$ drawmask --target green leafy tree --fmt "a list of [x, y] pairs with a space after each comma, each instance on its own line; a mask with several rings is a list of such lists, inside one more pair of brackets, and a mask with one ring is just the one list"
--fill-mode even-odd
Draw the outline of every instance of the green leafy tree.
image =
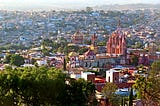
[[85, 54], [83, 53], [87, 52], [88, 48], [81, 48], [78, 50], [79, 54]]
[[66, 71], [66, 63], [67, 65], [66, 60], [64, 56], [64, 59], [63, 62], [64, 60], [63, 65], [63, 70]]
[[94, 84], [90, 83], [92, 82], [87, 82], [83, 79], [79, 79], [77, 80], [73, 79], [69, 79], [69, 83], [66, 87], [67, 91], [67, 97], [66, 95], [67, 99], [66, 97], [67, 100], [64, 100], [67, 102], [64, 104], [67, 104], [67, 106], [85, 106], [89, 103], [92, 104], [95, 96], [95, 88]]
[[143, 45], [142, 44], [139, 40], [138, 42], [135, 42], [135, 48], [142, 48]]
[[68, 52], [77, 52], [79, 49], [79, 47], [75, 45], [71, 45], [73, 46], [68, 46], [68, 50], [71, 50]]
[[147, 78], [143, 77], [141, 77], [137, 78], [136, 82], [134, 86], [135, 90], [136, 88], [138, 92], [137, 93], [138, 98], [142, 99], [143, 100], [148, 101], [150, 100], [154, 102], [160, 103], [160, 89], [159, 91], [160, 83], [160, 76], [159, 78], [160, 72], [160, 61], [158, 61], [154, 62], [151, 66], [151, 69]]
[[84, 44], [91, 45], [91, 40], [84, 40]]
[[61, 101], [63, 94], [65, 90], [64, 76], [61, 72], [61, 71], [54, 69], [49, 69], [45, 67], [29, 67], [25, 68], [21, 68], [15, 69], [8, 71], [4, 71], [4, 73], [1, 73], [0, 76], [0, 82], [1, 80], [0, 87], [0, 91], [1, 89], [0, 96], [0, 104], [1, 106], [5, 106], [8, 105], [9, 102], [11, 106], [13, 105], [14, 106], [26, 104], [27, 106], [31, 105], [32, 106], [38, 106], [42, 105], [44, 106], [53, 105], [57, 105], [62, 106]]
[[68, 54], [68, 46], [65, 46], [63, 50], [63, 51], [67, 56]]
[[146, 91], [148, 88], [147, 84], [149, 83], [147, 82], [145, 77], [139, 77], [136, 81], [136, 82], [134, 86], [135, 89], [137, 89], [137, 98], [141, 99], [145, 99], [146, 97]]
[[139, 60], [138, 56], [134, 55], [132, 55], [131, 60], [131, 64], [135, 66], [139, 65], [138, 64], [138, 60]]
[[8, 65], [6, 65], [5, 68], [5, 70], [9, 71], [12, 70], [12, 66]]
[[[114, 104], [112, 105], [117, 104], [117, 98], [119, 98], [119, 96], [115, 94], [115, 93], [118, 88], [116, 84], [109, 82], [107, 82], [104, 87], [103, 86], [102, 92], [106, 97], [109, 101], [109, 103]], [[120, 103], [119, 101], [118, 103]]]
[[36, 59], [32, 58], [31, 60], [31, 64], [35, 64], [36, 63]]
[[50, 56], [49, 52], [50, 54], [50, 52], [51, 51], [45, 48], [44, 49], [43, 47], [42, 52], [45, 56]]
[[68, 84], [64, 83], [66, 82], [66, 78], [65, 74], [62, 73], [62, 71], [54, 68], [48, 68], [45, 66], [42, 67], [29, 67], [19, 68], [8, 70], [4, 70], [4, 71], [0, 73], [0, 106], [23, 106], [21, 105], [28, 106], [64, 106], [64, 104], [67, 106], [74, 106], [72, 105], [79, 106], [83, 106], [89, 103], [92, 103], [94, 99], [91, 98], [94, 97], [95, 86], [90, 82], [85, 81], [81, 79], [77, 80], [70, 79], [69, 83]]
[[114, 94], [114, 93], [117, 89], [117, 85], [116, 85], [113, 83], [107, 82], [104, 87], [102, 91], [108, 99], [109, 98]]
[[11, 65], [20, 66], [24, 64], [24, 58], [21, 56], [17, 54], [13, 54], [12, 56], [11, 54], [11, 58], [10, 63]]
[[52, 44], [52, 40], [48, 39], [44, 39], [42, 43], [42, 44], [44, 47], [47, 46], [51, 46]]
[[129, 106], [133, 106], [133, 88], [131, 87], [129, 98]]
[[155, 75], [160, 75], [160, 61], [156, 61], [152, 63], [154, 64], [151, 65], [151, 70], [150, 74], [153, 78], [154, 76]]
[[108, 40], [105, 40], [100, 42], [99, 41], [98, 46], [105, 46], [106, 45], [106, 41]]
[[61, 47], [59, 47], [57, 51], [60, 53], [63, 52], [63, 48]]

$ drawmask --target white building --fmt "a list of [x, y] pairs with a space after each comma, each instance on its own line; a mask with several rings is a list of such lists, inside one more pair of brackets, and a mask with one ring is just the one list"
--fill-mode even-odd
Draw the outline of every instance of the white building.
[[81, 78], [82, 78], [88, 81], [88, 80], [92, 82], [95, 82], [95, 73], [89, 72], [81, 72]]
[[47, 60], [38, 60], [36, 61], [38, 65], [38, 66], [47, 65]]
[[119, 83], [119, 75], [120, 71], [115, 69], [109, 69], [111, 70], [107, 70], [106, 73], [106, 81], [109, 82], [115, 83]]

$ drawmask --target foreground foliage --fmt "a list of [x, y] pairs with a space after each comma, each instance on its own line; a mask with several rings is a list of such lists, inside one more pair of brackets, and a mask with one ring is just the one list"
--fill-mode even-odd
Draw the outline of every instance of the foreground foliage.
[[6, 56], [4, 60], [4, 63], [11, 64], [11, 65], [20, 66], [24, 64], [24, 58], [21, 56], [17, 54], [10, 54], [6, 55]]
[[146, 102], [144, 103], [148, 103], [152, 102], [160, 104], [160, 88], [159, 90], [160, 86], [160, 61], [158, 61], [154, 62], [151, 66], [151, 69], [147, 78], [142, 76], [141, 76], [137, 79], [135, 84], [134, 86], [135, 90], [136, 88], [138, 92], [137, 94], [137, 98], [141, 99], [142, 100]]
[[116, 94], [115, 93], [118, 88], [116, 84], [109, 82], [107, 82], [103, 88], [102, 91], [106, 98], [108, 99], [107, 102], [112, 104], [114, 106], [120, 105], [121, 101], [119, 100], [121, 100], [121, 96], [120, 96]]
[[8, 69], [0, 73], [0, 106], [19, 106], [23, 105], [24, 106], [71, 106], [72, 104], [75, 106], [82, 106], [86, 104], [91, 101], [90, 95], [94, 94], [95, 89], [93, 84], [89, 82], [87, 82], [81, 79], [79, 80], [75, 80], [68, 78], [67, 79], [70, 83], [66, 83], [66, 79], [65, 75], [59, 70], [52, 68], [48, 69], [47, 67], [29, 67], [25, 68], [20, 68], [8, 70]]

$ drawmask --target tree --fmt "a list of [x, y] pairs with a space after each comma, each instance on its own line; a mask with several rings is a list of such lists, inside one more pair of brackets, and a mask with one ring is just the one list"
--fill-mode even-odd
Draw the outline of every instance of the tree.
[[84, 40], [84, 44], [91, 45], [91, 40]]
[[137, 91], [137, 96], [138, 98], [143, 100], [146, 101], [151, 101], [155, 102], [160, 103], [160, 89], [159, 91], [160, 83], [160, 76], [159, 78], [160, 72], [160, 61], [158, 61], [154, 62], [151, 66], [151, 69], [149, 73], [148, 78], [142, 77], [137, 78], [135, 85], [134, 83], [134, 88], [137, 89], [138, 93]]
[[4, 73], [1, 73], [0, 76], [0, 100], [0, 104], [1, 106], [5, 106], [6, 104], [10, 103], [11, 106], [18, 105], [26, 104], [27, 106], [31, 105], [34, 106], [38, 106], [42, 105], [44, 106], [53, 105], [57, 105], [62, 106], [61, 101], [64, 95], [63, 96], [65, 89], [64, 74], [62, 74], [60, 70], [52, 69], [54, 68], [49, 69], [45, 67], [29, 67], [25, 68], [19, 68], [7, 71], [4, 70]]
[[36, 63], [36, 59], [32, 58], [31, 59], [31, 64], [35, 65], [34, 64]]
[[106, 97], [109, 101], [109, 103], [115, 104], [113, 103], [115, 103], [115, 99], [119, 96], [115, 95], [115, 93], [117, 89], [118, 88], [116, 84], [109, 82], [107, 82], [102, 90], [102, 92]]
[[67, 56], [68, 54], [68, 46], [65, 46], [63, 50], [63, 51]]
[[5, 68], [5, 70], [9, 71], [12, 70], [12, 66], [8, 65], [6, 65]]
[[51, 51], [46, 48], [44, 48], [43, 47], [42, 52], [45, 56], [50, 56], [49, 52], [50, 54], [50, 52]]
[[153, 62], [151, 66], [151, 70], [150, 75], [152, 75], [153, 78], [153, 75], [159, 75], [160, 73], [160, 61], [156, 61], [154, 62]]
[[141, 99], [145, 99], [146, 98], [146, 94], [145, 93], [147, 92], [145, 92], [147, 88], [148, 90], [147, 86], [147, 82], [145, 78], [146, 77], [139, 77], [136, 81], [134, 87], [136, 90], [137, 88], [137, 98]]
[[5, 56], [7, 57], [4, 59], [4, 63], [7, 63], [13, 65], [19, 66], [24, 64], [24, 58], [21, 56], [17, 54], [10, 54]]
[[[93, 101], [92, 97], [94, 97], [95, 89], [95, 85], [90, 82], [88, 82], [82, 79], [76, 80], [67, 78], [65, 74], [60, 70], [53, 68], [48, 68], [45, 66], [41, 66], [43, 67], [31, 67], [17, 68], [9, 70], [4, 70], [4, 71], [0, 73], [0, 106], [22, 106], [20, 105], [29, 106], [64, 106], [64, 104], [67, 106], [72, 106], [74, 105], [79, 106], [83, 106]], [[67, 79], [69, 79], [69, 84], [65, 83]]]
[[67, 94], [66, 98], [67, 97], [65, 101], [67, 102], [65, 104], [68, 106], [74, 106], [72, 105], [79, 106], [85, 106], [89, 103], [93, 103], [93, 100], [95, 99], [93, 99], [95, 95], [95, 88], [94, 84], [93, 84], [90, 82], [88, 82], [83, 79], [77, 79], [79, 80], [72, 79], [68, 79], [69, 83], [70, 84], [66, 85]]
[[63, 52], [63, 48], [61, 47], [59, 47], [57, 51], [60, 53]]
[[17, 54], [13, 54], [12, 56], [11, 54], [11, 58], [10, 63], [11, 65], [20, 66], [24, 64], [24, 58], [21, 56]]
[[131, 60], [131, 64], [135, 66], [139, 65], [138, 64], [138, 61], [139, 57], [135, 55], [132, 55]]
[[64, 60], [63, 65], [63, 70], [66, 71], [66, 60], [64, 56], [64, 58], [63, 62]]
[[88, 48], [83, 47], [85, 48], [80, 48], [78, 51], [79, 54], [85, 54], [83, 53], [87, 52]]
[[91, 7], [86, 7], [86, 12], [90, 13], [91, 12], [93, 11], [93, 8]]
[[77, 52], [79, 49], [79, 47], [75, 45], [70, 45], [72, 46], [68, 46], [68, 50], [71, 50], [69, 51], [67, 52]]
[[100, 42], [96, 45], [101, 46], [105, 46], [106, 45], [106, 41], [108, 40], [105, 40]]
[[51, 46], [52, 45], [52, 41], [49, 39], [45, 39], [42, 41], [42, 45], [45, 47], [46, 46]]
[[142, 44], [139, 40], [138, 42], [135, 42], [135, 48], [142, 48], [143, 45]]
[[129, 98], [129, 106], [133, 106], [133, 88], [131, 87]]

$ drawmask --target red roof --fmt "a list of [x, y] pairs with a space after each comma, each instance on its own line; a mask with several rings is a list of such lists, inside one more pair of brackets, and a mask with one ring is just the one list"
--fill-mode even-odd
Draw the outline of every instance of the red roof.
[[103, 79], [101, 78], [95, 78], [95, 83], [105, 83], [106, 82], [104, 78]]

